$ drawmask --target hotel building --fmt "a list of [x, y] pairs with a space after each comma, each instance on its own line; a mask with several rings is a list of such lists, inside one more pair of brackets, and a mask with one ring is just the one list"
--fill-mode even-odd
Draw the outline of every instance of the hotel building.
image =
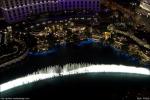
[[25, 19], [26, 19], [26, 17], [31, 15], [32, 14], [38, 14], [46, 12], [53, 12], [69, 10], [81, 9], [82, 10], [91, 10], [95, 12], [99, 12], [100, 10], [100, 0], [2, 0], [1, 3], [1, 7], [3, 15], [6, 21], [10, 23], [12, 22], [16, 22], [21, 21]]

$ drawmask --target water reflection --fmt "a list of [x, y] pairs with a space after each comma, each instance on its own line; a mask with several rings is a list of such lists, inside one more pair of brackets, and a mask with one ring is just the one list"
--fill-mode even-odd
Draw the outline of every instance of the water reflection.
[[98, 73], [105, 72], [110, 73], [108, 72], [119, 73], [129, 73], [143, 75], [150, 75], [150, 70], [146, 68], [130, 66], [120, 65], [101, 65], [85, 64], [67, 64], [62, 67], [55, 65], [57, 66], [51, 66], [44, 68], [29, 75], [7, 82], [0, 85], [0, 92], [3, 92], [13, 88], [27, 84], [41, 80], [48, 79], [61, 76], [70, 75], [78, 74], [89, 73]]

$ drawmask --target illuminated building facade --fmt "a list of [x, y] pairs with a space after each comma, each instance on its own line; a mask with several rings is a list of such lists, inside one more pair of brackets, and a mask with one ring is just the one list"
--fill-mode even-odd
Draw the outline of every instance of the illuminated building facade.
[[4, 16], [7, 22], [15, 22], [20, 21], [24, 19], [28, 16], [32, 14], [37, 14], [45, 12], [53, 12], [69, 10], [81, 9], [86, 10], [92, 10], [96, 12], [99, 12], [100, 8], [100, 0], [2, 0], [1, 3], [1, 8]]

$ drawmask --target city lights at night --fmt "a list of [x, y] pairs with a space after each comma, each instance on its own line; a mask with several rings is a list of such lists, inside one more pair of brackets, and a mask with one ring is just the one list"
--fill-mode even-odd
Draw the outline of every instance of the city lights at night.
[[99, 99], [120, 100], [150, 100], [150, 25], [150, 0], [0, 0], [0, 99], [4, 100], [11, 99], [30, 99], [41, 98], [45, 100], [46, 98], [59, 97], [63, 99], [64, 95], [68, 95], [76, 97], [94, 97]]

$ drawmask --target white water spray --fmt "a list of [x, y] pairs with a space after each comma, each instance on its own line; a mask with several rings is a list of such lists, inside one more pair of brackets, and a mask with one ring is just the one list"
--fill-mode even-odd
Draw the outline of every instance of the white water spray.
[[78, 74], [89, 73], [99, 73], [103, 72], [110, 73], [108, 72], [119, 73], [117, 72], [122, 73], [130, 73], [134, 74], [149, 75], [150, 77], [150, 70], [146, 68], [138, 67], [131, 67], [123, 65], [100, 65], [84, 64], [66, 64], [62, 69], [61, 67], [57, 65], [58, 66], [50, 66], [41, 70], [38, 71], [26, 76], [19, 78], [16, 79], [2, 84], [0, 86], [0, 92], [3, 92], [13, 88], [27, 84], [29, 84], [33, 82], [38, 82], [36, 81], [48, 79], [61, 76], [70, 75]]

